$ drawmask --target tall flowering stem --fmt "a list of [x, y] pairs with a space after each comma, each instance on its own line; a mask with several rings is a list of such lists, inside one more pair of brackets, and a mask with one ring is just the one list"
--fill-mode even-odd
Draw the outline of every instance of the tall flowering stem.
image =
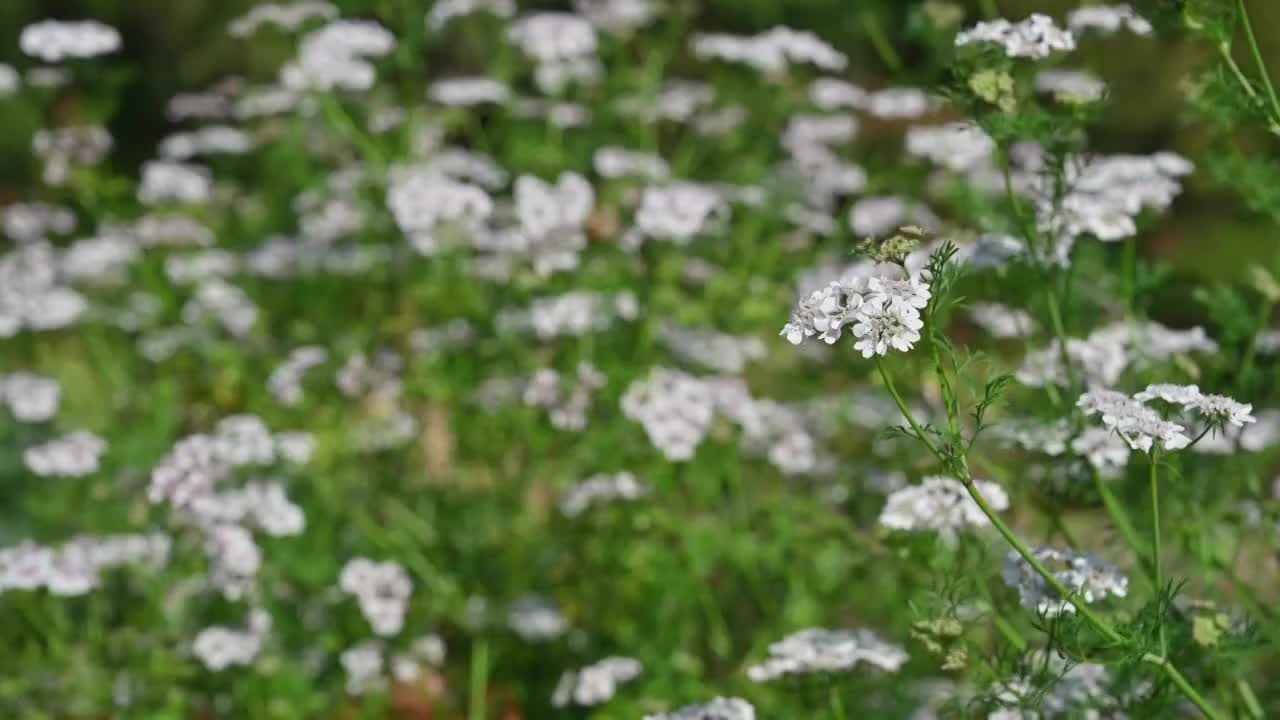
[[[1157, 469], [1158, 461], [1158, 451], [1153, 447], [1149, 457], [1149, 478], [1152, 512], [1152, 570], [1157, 592], [1163, 592], [1160, 525], [1159, 499]], [[1167, 652], [1167, 639], [1162, 616], [1159, 620], [1159, 628], [1160, 650], [1162, 655]]]
[[[1040, 561], [1002, 519], [973, 481], [963, 450], [950, 460], [928, 436], [903, 399], [885, 368], [881, 358], [876, 358], [876, 367], [889, 393], [915, 435], [946, 470], [962, 482], [971, 497], [991, 523], [1006, 541], [1045, 581], [1051, 588], [1075, 607], [1080, 616], [1113, 645], [1127, 645], [1127, 639], [1108, 623], [1087, 607], [1085, 601], [1061, 583]], [[1202, 696], [1166, 657], [1162, 626], [1161, 654], [1147, 653], [1140, 658], [1142, 662], [1155, 666], [1210, 720], [1219, 720], [1224, 717]]]

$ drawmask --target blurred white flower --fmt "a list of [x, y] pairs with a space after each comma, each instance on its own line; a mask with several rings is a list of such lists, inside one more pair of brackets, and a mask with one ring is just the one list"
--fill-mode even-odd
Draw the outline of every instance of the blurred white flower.
[[627, 657], [611, 656], [575, 671], [567, 671], [562, 675], [552, 696], [552, 705], [558, 708], [570, 705], [591, 706], [602, 704], [613, 698], [620, 686], [638, 677], [642, 671], [642, 664], [638, 660]]
[[46, 443], [26, 449], [23, 454], [23, 462], [32, 473], [44, 477], [78, 478], [93, 474], [99, 469], [102, 456], [106, 452], [107, 442], [100, 437], [88, 431], [76, 431]]
[[[1115, 566], [1090, 556], [1070, 550], [1041, 546], [1031, 551], [1038, 561], [1047, 568], [1056, 580], [1086, 603], [1099, 601], [1109, 596], [1126, 597], [1128, 589], [1128, 578]], [[1076, 608], [1072, 603], [1061, 597], [1037, 571], [1014, 550], [1007, 554], [1001, 575], [1006, 585], [1018, 591], [1023, 608], [1054, 618], [1062, 613], [1075, 614]]]
[[886, 672], [895, 672], [910, 658], [903, 648], [883, 640], [870, 630], [832, 630], [817, 628], [808, 628], [794, 633], [770, 645], [768, 658], [762, 663], [747, 669], [748, 677], [755, 682], [768, 682], [790, 675], [801, 674], [847, 672], [864, 662]]
[[75, 21], [63, 21], [49, 19], [24, 27], [19, 38], [19, 46], [24, 54], [53, 64], [68, 59], [87, 59], [115, 52], [121, 48], [121, 38], [117, 29], [95, 20]]
[[960, 46], [981, 43], [988, 43], [1002, 46], [1007, 56], [1014, 58], [1044, 59], [1055, 52], [1075, 50], [1075, 39], [1070, 30], [1059, 28], [1050, 17], [1042, 14], [1033, 14], [1016, 24], [1004, 19], [980, 22], [970, 29], [956, 34], [955, 45]]

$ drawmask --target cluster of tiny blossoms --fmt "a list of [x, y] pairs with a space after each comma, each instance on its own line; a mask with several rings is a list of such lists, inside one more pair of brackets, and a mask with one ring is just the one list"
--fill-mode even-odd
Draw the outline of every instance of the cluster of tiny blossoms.
[[839, 340], [845, 327], [850, 325], [855, 339], [854, 347], [866, 358], [887, 355], [890, 349], [907, 353], [920, 338], [920, 330], [924, 327], [919, 311], [927, 306], [930, 296], [930, 284], [919, 275], [902, 276], [885, 274], [867, 278], [857, 277], [836, 281], [800, 300], [780, 334], [796, 346], [806, 338], [817, 337], [830, 345]]

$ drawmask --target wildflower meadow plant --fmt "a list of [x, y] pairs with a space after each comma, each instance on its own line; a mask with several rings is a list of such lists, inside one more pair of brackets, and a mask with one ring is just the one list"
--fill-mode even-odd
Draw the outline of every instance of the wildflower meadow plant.
[[1272, 78], [1280, 15], [1268, 2], [1220, 0], [1133, 3], [912, 0], [704, 3], [658, 0], [235, 1], [175, 3], [171, 32], [129, 3], [71, 3], [54, 18], [35, 0], [15, 0], [1, 69], [0, 298], [0, 639], [0, 717], [761, 719], [766, 718], [1265, 718], [1279, 715], [1280, 431], [1280, 254], [1271, 241], [1280, 218], [1280, 105]]

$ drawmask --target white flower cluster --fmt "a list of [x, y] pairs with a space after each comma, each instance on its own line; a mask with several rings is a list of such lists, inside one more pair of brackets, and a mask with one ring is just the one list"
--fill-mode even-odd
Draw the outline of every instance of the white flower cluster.
[[249, 613], [248, 628], [238, 629], [220, 625], [210, 626], [200, 631], [192, 642], [191, 649], [193, 655], [210, 671], [219, 672], [233, 666], [249, 666], [261, 651], [263, 643], [268, 636], [272, 625], [271, 616], [262, 608], [255, 608]]
[[235, 337], [240, 338], [247, 336], [257, 321], [258, 309], [246, 292], [239, 287], [214, 278], [200, 284], [193, 296], [182, 307], [182, 319], [188, 326], [198, 326], [211, 321], [216, 321], [226, 332]]
[[735, 697], [716, 697], [710, 701], [686, 706], [668, 713], [646, 715], [642, 720], [756, 720], [755, 707], [745, 700]]
[[580, 432], [585, 429], [592, 398], [596, 391], [604, 386], [606, 379], [592, 364], [584, 362], [579, 364], [576, 374], [576, 381], [572, 390], [566, 391], [561, 374], [553, 369], [545, 368], [536, 371], [523, 390], [523, 404], [545, 410], [552, 425], [558, 429]]
[[[1125, 370], [1131, 367], [1143, 367], [1163, 361], [1173, 356], [1193, 352], [1217, 352], [1219, 346], [1199, 327], [1183, 330], [1172, 329], [1155, 322], [1116, 322], [1097, 329], [1085, 338], [1067, 338], [1066, 355], [1071, 364], [1080, 369], [1089, 384], [1106, 387], [1114, 386]], [[1068, 376], [1057, 339], [1044, 349], [1028, 353], [1016, 375], [1018, 382], [1031, 387], [1042, 387], [1050, 384], [1067, 385]]]
[[979, 126], [971, 122], [954, 122], [936, 126], [915, 126], [908, 129], [905, 140], [905, 149], [908, 154], [924, 158], [945, 169], [959, 173], [966, 172], [989, 164], [996, 148], [995, 141]]
[[453, 19], [483, 11], [504, 19], [512, 17], [516, 11], [516, 5], [514, 0], [438, 0], [432, 4], [430, 11], [427, 13], [425, 21], [427, 28], [433, 31], [440, 31]]
[[212, 196], [213, 188], [212, 175], [208, 169], [202, 166], [188, 163], [156, 160], [145, 163], [142, 169], [142, 178], [137, 193], [139, 201], [145, 204], [176, 203], [202, 204], [208, 202]]
[[563, 516], [573, 518], [593, 507], [621, 501], [631, 501], [647, 496], [651, 490], [648, 485], [638, 480], [633, 473], [624, 471], [611, 474], [604, 473], [594, 475], [574, 485], [559, 498], [559, 509]]
[[638, 677], [642, 671], [642, 664], [634, 658], [615, 656], [611, 656], [575, 671], [567, 671], [563, 673], [552, 695], [552, 705], [558, 708], [565, 707], [569, 705], [594, 706], [605, 703], [615, 695], [620, 686]]
[[48, 421], [56, 415], [61, 397], [61, 387], [56, 380], [24, 371], [0, 375], [0, 399], [17, 421], [25, 423], [35, 423]]
[[1195, 167], [1189, 160], [1173, 152], [1160, 152], [1150, 156], [1132, 155], [1113, 155], [1087, 159], [1077, 158], [1067, 163], [1064, 182], [1069, 191], [1058, 202], [1052, 198], [1053, 190], [1046, 186], [1037, 190], [1038, 213], [1041, 229], [1057, 238], [1069, 250], [1070, 242], [1082, 234], [1090, 234], [1102, 241], [1116, 241], [1133, 236], [1137, 231], [1135, 219], [1144, 209], [1166, 210], [1182, 190], [1181, 178], [1191, 173]]
[[1181, 385], [1155, 384], [1134, 395], [1134, 399], [1141, 402], [1148, 402], [1157, 399], [1170, 404], [1182, 406], [1185, 410], [1193, 410], [1209, 425], [1220, 427], [1227, 424], [1240, 428], [1246, 424], [1256, 422], [1256, 418], [1252, 415], [1252, 405], [1239, 402], [1227, 396], [1212, 394], [1203, 394], [1196, 385]]
[[622, 409], [625, 416], [641, 424], [652, 444], [671, 462], [689, 461], [709, 432], [716, 417], [722, 417], [741, 426], [744, 450], [764, 453], [771, 463], [787, 474], [811, 473], [823, 468], [823, 458], [802, 414], [777, 402], [753, 398], [743, 381], [733, 378], [701, 379], [677, 370], [657, 366], [647, 377], [630, 385], [622, 399]]
[[595, 54], [597, 47], [597, 37], [595, 29], [587, 19], [572, 13], [554, 12], [540, 12], [523, 16], [508, 25], [507, 39], [536, 61], [535, 82], [543, 92], [557, 93], [571, 82], [591, 83], [599, 79], [604, 72]]
[[579, 336], [611, 327], [615, 320], [633, 321], [639, 314], [638, 302], [632, 292], [624, 291], [613, 295], [583, 291], [573, 291], [561, 295], [537, 299], [526, 308], [505, 308], [499, 311], [496, 320], [497, 331], [501, 333], [521, 333], [530, 332], [539, 339], [548, 340], [562, 336]]
[[174, 133], [162, 140], [158, 148], [159, 155], [165, 159], [179, 161], [188, 160], [194, 157], [223, 154], [236, 155], [247, 153], [253, 148], [253, 142], [249, 135], [240, 129], [226, 125], [210, 125], [192, 131]]
[[32, 152], [43, 164], [42, 180], [53, 187], [63, 185], [68, 179], [72, 167], [83, 167], [97, 165], [113, 148], [113, 138], [107, 130], [99, 126], [73, 126], [55, 129], [38, 129], [32, 136]]
[[1036, 77], [1036, 89], [1041, 92], [1051, 94], [1061, 102], [1074, 103], [1094, 102], [1103, 98], [1107, 91], [1106, 83], [1087, 71], [1056, 69], [1046, 69], [1039, 72]]
[[206, 247], [214, 244], [215, 238], [212, 230], [195, 218], [177, 213], [145, 214], [133, 224], [132, 231], [138, 242], [143, 247], [172, 246], [191, 246]]
[[0, 98], [8, 97], [18, 92], [21, 81], [19, 73], [11, 66], [0, 62]]
[[377, 635], [387, 637], [397, 635], [403, 627], [413, 585], [409, 576], [401, 566], [390, 561], [380, 563], [363, 558], [355, 558], [347, 563], [342, 569], [339, 580], [339, 586], [343, 591], [356, 597], [363, 616]]
[[1112, 34], [1122, 29], [1126, 29], [1138, 36], [1148, 36], [1154, 33], [1154, 29], [1150, 22], [1136, 13], [1131, 6], [1124, 4], [1115, 5], [1092, 5], [1073, 10], [1067, 17], [1067, 25], [1072, 30], [1078, 32], [1097, 30], [1105, 34]]
[[800, 114], [791, 116], [780, 143], [788, 154], [789, 160], [783, 171], [797, 180], [805, 187], [804, 204], [797, 203], [791, 206], [803, 216], [819, 215], [821, 219], [816, 221], [820, 231], [836, 224], [830, 213], [838, 205], [838, 199], [864, 191], [867, 184], [867, 174], [862, 167], [846, 160], [837, 153], [835, 146], [849, 143], [857, 133], [858, 122], [853, 116], [842, 114], [818, 115]]
[[1131, 450], [1128, 444], [1116, 434], [1105, 429], [1096, 427], [1086, 428], [1074, 436], [1070, 426], [1064, 419], [1048, 424], [1039, 424], [1030, 418], [1008, 422], [998, 430], [1000, 436], [1024, 449], [1043, 453], [1055, 457], [1063, 455], [1069, 447], [1073, 453], [1086, 459], [1093, 468], [1104, 478], [1118, 478], [1129, 462]]
[[414, 354], [426, 356], [434, 356], [464, 348], [472, 344], [477, 339], [477, 331], [471, 322], [461, 318], [455, 318], [437, 326], [425, 328], [416, 328], [409, 333], [406, 343]]
[[103, 228], [97, 235], [77, 240], [64, 250], [60, 259], [60, 271], [66, 279], [72, 282], [91, 282], [108, 284], [121, 279], [128, 266], [141, 256], [141, 250], [134, 238], [121, 228]]
[[1045, 59], [1055, 52], [1069, 52], [1076, 48], [1075, 39], [1070, 30], [1058, 27], [1051, 17], [1041, 14], [1034, 14], [1015, 24], [1004, 18], [980, 22], [970, 29], [957, 33], [955, 40], [956, 47], [980, 43], [1000, 45], [1009, 58]]
[[938, 99], [917, 88], [890, 88], [874, 91], [870, 91], [841, 79], [822, 77], [814, 80], [809, 87], [810, 99], [820, 108], [826, 110], [845, 108], [860, 110], [880, 119], [906, 119], [918, 117], [934, 111], [940, 106]]
[[0, 258], [0, 338], [13, 336], [24, 328], [36, 331], [56, 330], [70, 326], [79, 320], [88, 309], [88, 302], [79, 292], [60, 283], [58, 258], [52, 245], [45, 241], [35, 241], [17, 247]]
[[171, 544], [169, 536], [157, 533], [150, 535], [78, 536], [58, 547], [49, 547], [26, 541], [18, 545], [0, 549], [0, 591], [46, 589], [53, 594], [63, 596], [83, 595], [98, 586], [102, 570], [134, 565], [156, 568], [168, 562]]
[[20, 243], [29, 243], [46, 239], [51, 234], [65, 235], [74, 231], [76, 227], [75, 213], [64, 207], [35, 202], [36, 203], [16, 203], [6, 206], [3, 211], [3, 230], [8, 237]]
[[328, 358], [328, 350], [322, 346], [304, 346], [292, 350], [283, 363], [276, 367], [269, 376], [267, 384], [270, 393], [277, 403], [285, 407], [295, 407], [302, 402], [304, 395], [302, 383], [306, 373], [326, 362]]
[[851, 207], [849, 213], [849, 223], [857, 235], [863, 237], [883, 235], [901, 226], [908, 224], [930, 228], [937, 227], [939, 223], [937, 216], [923, 203], [900, 196], [890, 195], [888, 196], [873, 196], [862, 198]]
[[575, 11], [601, 30], [618, 33], [634, 30], [647, 24], [654, 17], [655, 9], [653, 0], [574, 0], [573, 5]]
[[349, 647], [340, 654], [339, 660], [346, 675], [345, 687], [348, 693], [357, 696], [386, 688], [385, 672], [388, 665], [392, 676], [398, 683], [411, 683], [420, 677], [423, 663], [433, 666], [443, 665], [446, 653], [445, 643], [438, 635], [428, 634], [414, 640], [407, 651], [392, 655], [387, 663], [382, 642], [376, 639], [366, 640]]
[[116, 52], [121, 46], [121, 36], [115, 28], [95, 20], [75, 21], [63, 21], [49, 19], [24, 27], [19, 38], [19, 47], [24, 54], [48, 63], [57, 63], [69, 59], [87, 59]]
[[760, 72], [773, 74], [783, 72], [792, 64], [808, 64], [824, 70], [841, 71], [847, 67], [849, 58], [811, 32], [795, 30], [784, 26], [778, 26], [757, 35], [741, 36], [721, 33], [695, 34], [691, 40], [693, 55], [704, 60], [720, 60], [748, 65]]
[[708, 231], [713, 222], [727, 217], [729, 208], [721, 194], [713, 189], [693, 182], [679, 181], [664, 185], [646, 186], [635, 214], [635, 225], [641, 236], [672, 241], [679, 245], [686, 245], [698, 235]]
[[488, 104], [503, 105], [511, 99], [511, 90], [506, 84], [486, 76], [472, 76], [447, 78], [434, 81], [428, 88], [427, 94], [432, 101], [450, 107], [470, 107]]
[[536, 273], [545, 276], [556, 272], [576, 269], [579, 263], [578, 255], [587, 245], [585, 227], [594, 206], [595, 194], [590, 182], [576, 173], [564, 172], [554, 186], [534, 176], [522, 175], [516, 179], [514, 190], [515, 210], [518, 223], [519, 251], [530, 256]]
[[247, 12], [230, 21], [227, 28], [228, 34], [235, 38], [246, 38], [252, 35], [265, 25], [273, 25], [284, 31], [295, 31], [310, 19], [334, 20], [339, 16], [338, 8], [331, 3], [318, 0], [297, 0], [288, 4], [268, 3], [254, 6]]
[[734, 374], [741, 373], [749, 364], [766, 357], [766, 347], [760, 339], [752, 336], [735, 336], [707, 330], [694, 329], [667, 322], [662, 324], [659, 329], [658, 338], [669, 351], [678, 358], [721, 372]]
[[[1048, 569], [1056, 580], [1086, 603], [1104, 600], [1107, 596], [1126, 597], [1128, 590], [1128, 578], [1116, 566], [1088, 555], [1065, 549], [1042, 546], [1031, 551], [1037, 560]], [[1023, 607], [1049, 617], [1055, 617], [1063, 613], [1074, 614], [1076, 609], [1072, 603], [1061, 597], [1035, 569], [1015, 551], [1009, 551], [1001, 574], [1005, 584], [1018, 591]]]
[[1105, 428], [1116, 433], [1127, 442], [1132, 449], [1150, 453], [1157, 442], [1165, 450], [1179, 450], [1190, 444], [1191, 440], [1184, 432], [1184, 426], [1163, 419], [1159, 413], [1147, 406], [1141, 401], [1115, 391], [1098, 389], [1085, 392], [1077, 401], [1077, 405], [1086, 416], [1099, 415]]
[[525, 641], [534, 642], [549, 640], [562, 636], [569, 628], [569, 622], [555, 605], [541, 596], [529, 595], [517, 599], [508, 612], [507, 619], [508, 626]]
[[238, 489], [229, 489], [213, 494], [197, 496], [186, 510], [200, 524], [242, 525], [263, 531], [268, 535], [278, 537], [300, 535], [305, 528], [305, 514], [302, 508], [289, 500], [284, 486], [281, 482], [253, 481]]
[[674, 79], [665, 82], [656, 98], [649, 96], [625, 96], [618, 99], [616, 106], [618, 112], [648, 122], [655, 122], [662, 119], [683, 123], [693, 120], [698, 113], [714, 102], [716, 96], [715, 90], [711, 85], [697, 81]]
[[789, 675], [815, 673], [832, 673], [849, 671], [861, 663], [866, 663], [887, 672], [896, 672], [910, 657], [903, 648], [883, 640], [870, 630], [833, 630], [818, 628], [809, 628], [794, 633], [769, 646], [769, 657], [762, 663], [747, 669], [748, 677], [755, 682], [768, 682]]
[[[986, 527], [991, 523], [980, 507], [970, 496], [963, 483], [953, 478], [942, 476], [932, 476], [924, 479], [921, 484], [906, 487], [890, 494], [879, 518], [879, 524], [892, 529], [913, 531], [922, 530], [940, 531], [944, 538], [954, 538], [957, 531], [972, 527]], [[994, 510], [1003, 511], [1009, 507], [1009, 499], [1003, 488], [992, 482], [975, 480], [974, 484]]]
[[284, 88], [295, 91], [310, 89], [325, 91], [336, 90], [367, 90], [372, 87], [376, 78], [375, 68], [366, 58], [384, 56], [394, 49], [396, 41], [392, 34], [375, 21], [335, 20], [303, 37], [296, 58], [281, 68], [280, 81]]
[[664, 179], [670, 175], [669, 165], [664, 159], [657, 155], [615, 146], [603, 146], [595, 150], [593, 157], [593, 166], [597, 174], [606, 178], [636, 177], [654, 181]]
[[23, 462], [32, 473], [42, 477], [53, 477], [72, 478], [85, 477], [98, 471], [102, 456], [106, 452], [107, 442], [90, 431], [76, 431], [46, 443], [26, 449], [23, 454]]
[[414, 166], [393, 170], [386, 196], [386, 203], [400, 229], [410, 240], [415, 249], [424, 254], [432, 254], [441, 246], [435, 236], [439, 226], [446, 223], [457, 223], [474, 232], [493, 213], [494, 203], [488, 193], [479, 186], [455, 180], [433, 167]]
[[978, 325], [995, 338], [1006, 339], [1031, 337], [1035, 332], [1036, 323], [1033, 317], [1024, 310], [996, 303], [974, 303], [969, 308], [970, 318]]
[[887, 355], [890, 348], [904, 352], [908, 352], [921, 337], [919, 331], [924, 327], [919, 311], [926, 307], [931, 294], [929, 284], [919, 276], [901, 277], [878, 275], [867, 279], [856, 277], [834, 282], [800, 300], [791, 317], [780, 333], [796, 346], [808, 337], [818, 337], [830, 345], [839, 339], [845, 326], [852, 324], [852, 332], [856, 339], [854, 346], [866, 358]]

